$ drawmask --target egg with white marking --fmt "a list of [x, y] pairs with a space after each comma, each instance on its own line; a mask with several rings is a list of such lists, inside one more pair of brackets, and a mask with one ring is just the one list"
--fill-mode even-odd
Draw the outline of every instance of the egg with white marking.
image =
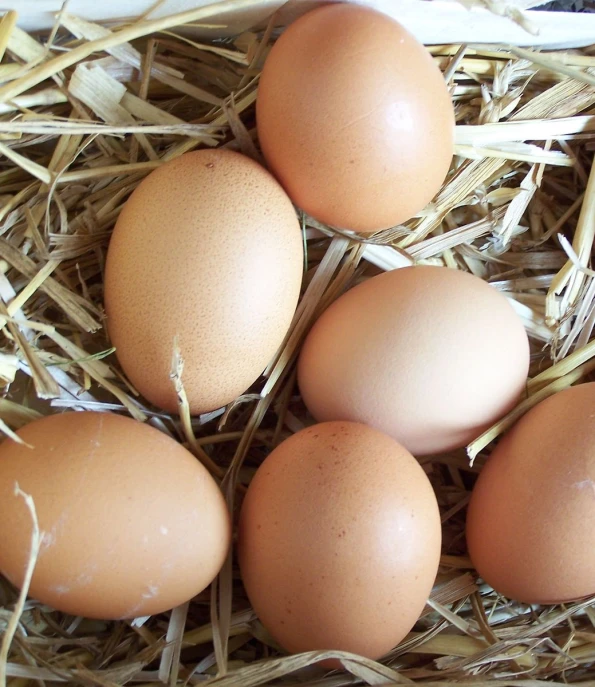
[[24, 581], [34, 533], [32, 515], [22, 494], [30, 496], [40, 527], [40, 548], [30, 587], [30, 596], [58, 610], [91, 618], [114, 619], [153, 615], [186, 602], [207, 587], [222, 567], [230, 542], [230, 520], [223, 496], [213, 478], [197, 459], [178, 442], [148, 425], [116, 414], [88, 412], [68, 412], [36, 420], [18, 431], [22, 444], [7, 438], [0, 446], [0, 570], [10, 582], [20, 587]]

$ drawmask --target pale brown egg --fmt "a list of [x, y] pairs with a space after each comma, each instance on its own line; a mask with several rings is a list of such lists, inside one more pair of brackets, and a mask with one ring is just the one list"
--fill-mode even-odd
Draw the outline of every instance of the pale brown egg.
[[466, 531], [469, 554], [480, 576], [503, 595], [522, 602], [548, 604], [573, 601], [595, 594], [595, 411], [595, 383], [587, 383], [563, 391], [543, 401], [528, 412], [503, 438], [489, 457], [474, 488], [468, 510]]
[[182, 379], [193, 414], [213, 410], [234, 400], [260, 376], [285, 337], [294, 313], [300, 290], [303, 261], [302, 235], [293, 205], [279, 184], [264, 168], [246, 156], [222, 149], [192, 152], [175, 159], [150, 174], [133, 193], [120, 214], [108, 250], [105, 279], [105, 300], [109, 333], [122, 369], [139, 392], [154, 404], [173, 413], [179, 407], [171, 375], [175, 338], [178, 342], [184, 363]]
[[339, 228], [363, 232], [371, 232], [396, 225], [419, 213], [439, 190], [449, 169], [453, 153], [454, 121], [453, 106], [443, 77], [426, 48], [392, 18], [371, 9], [352, 4], [338, 3], [313, 10], [295, 21], [280, 37], [267, 57], [259, 83], [257, 102], [257, 125], [259, 141], [268, 164], [295, 203], [318, 220]]
[[378, 275], [352, 288], [329, 307], [314, 325], [303, 346], [298, 365], [298, 383], [304, 402], [317, 421], [346, 420], [364, 422], [394, 437], [416, 456], [449, 450], [466, 445], [516, 404], [524, 390], [529, 366], [529, 344], [523, 325], [506, 298], [482, 280], [462, 271], [438, 267], [419, 266], [400, 269]]
[[290, 653], [327, 648], [348, 651], [376, 659], [399, 643], [417, 621], [433, 585], [439, 563], [441, 539], [440, 515], [430, 482], [416, 460], [392, 438], [359, 423], [333, 422], [312, 426], [288, 438], [269, 455], [253, 477], [242, 507], [239, 528], [239, 560], [243, 582], [256, 614], [274, 638]]
[[0, 446], [0, 571], [16, 586], [22, 585], [30, 551], [32, 519], [23, 499], [15, 493], [16, 485], [33, 499], [42, 535], [41, 546], [30, 589], [31, 596], [63, 612], [101, 619], [129, 618], [160, 613], [187, 601], [207, 587], [223, 565], [230, 542], [230, 521], [223, 495], [206, 469], [180, 444], [154, 428], [126, 417], [106, 413], [69, 412], [36, 420], [17, 432], [30, 447], [6, 439]]

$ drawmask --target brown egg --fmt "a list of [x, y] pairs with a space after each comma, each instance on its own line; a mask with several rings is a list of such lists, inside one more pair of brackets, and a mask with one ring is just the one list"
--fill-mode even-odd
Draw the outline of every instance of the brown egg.
[[143, 396], [159, 407], [174, 413], [178, 406], [171, 375], [174, 340], [177, 336], [184, 363], [182, 379], [193, 414], [209, 411], [233, 401], [259, 377], [282, 342], [295, 311], [301, 283], [303, 259], [302, 236], [294, 208], [281, 187], [267, 171], [251, 159], [228, 150], [202, 150], [184, 155], [155, 170], [141, 183], [124, 206], [114, 230], [108, 252], [105, 279], [105, 300], [109, 332], [124, 372]]
[[419, 213], [439, 190], [450, 166], [453, 153], [454, 119], [452, 103], [442, 75], [426, 49], [396, 21], [376, 11], [355, 5], [342, 3], [329, 5], [312, 11], [295, 21], [276, 42], [266, 60], [259, 84], [257, 102], [257, 129], [262, 150], [270, 167], [296, 204], [317, 219], [332, 226], [363, 232], [371, 232], [396, 225]]
[[481, 577], [503, 595], [522, 602], [547, 604], [566, 602], [595, 594], [595, 432], [595, 383], [589, 383], [565, 390], [543, 401], [527, 413], [505, 436], [492, 453], [481, 472], [472, 494], [467, 516], [467, 541], [470, 556]]
[[128, 418], [107, 413], [71, 412], [38, 419], [17, 432], [32, 448], [7, 439], [0, 445], [0, 571], [17, 587], [22, 584], [30, 550], [32, 521], [23, 499], [14, 493], [15, 485], [33, 498], [43, 539], [29, 592], [33, 597], [63, 612], [103, 619], [129, 618], [159, 613], [187, 601], [207, 587], [222, 566], [230, 543], [230, 520], [222, 494], [205, 468], [180, 444], [154, 428]]
[[316, 420], [349, 420], [363, 422], [390, 434], [414, 454], [421, 455], [450, 450], [467, 444], [515, 405], [524, 389], [529, 365], [529, 345], [522, 323], [505, 297], [480, 279], [461, 271], [437, 267], [420, 266], [396, 270], [378, 275], [353, 288], [332, 304], [317, 321], [304, 343], [298, 365], [298, 383], [306, 405]]
[[437, 502], [428, 479], [416, 460], [392, 438], [358, 423], [334, 422], [321, 424], [302, 430], [278, 446], [261, 465], [250, 485], [242, 508], [239, 527], [239, 561], [244, 585], [255, 612], [274, 638], [291, 653], [325, 648], [350, 651], [372, 658], [379, 658], [404, 638], [419, 617], [435, 580], [440, 555], [441, 531]]

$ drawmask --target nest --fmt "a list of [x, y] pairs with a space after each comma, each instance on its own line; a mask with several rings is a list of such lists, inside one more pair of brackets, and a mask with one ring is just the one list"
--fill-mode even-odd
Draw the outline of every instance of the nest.
[[314, 665], [321, 653], [284, 656], [252, 613], [235, 567], [227, 566], [209, 591], [168, 614], [131, 621], [102, 622], [67, 616], [19, 596], [7, 581], [0, 582], [0, 621], [6, 628], [0, 660], [0, 682], [16, 686], [62, 682], [74, 685], [193, 684], [200, 682], [226, 687], [273, 684], [339, 687], [343, 685], [404, 683], [532, 686], [544, 681], [592, 684], [595, 679], [595, 609], [592, 602], [533, 608], [504, 598], [478, 581], [464, 545], [464, 515], [470, 480], [482, 465], [490, 445], [516, 418], [548, 395], [589, 377], [595, 367], [595, 277], [588, 267], [595, 233], [595, 172], [590, 172], [595, 139], [595, 50], [548, 53], [512, 48], [448, 45], [430, 48], [450, 85], [458, 126], [454, 165], [441, 191], [418, 218], [364, 240], [302, 217], [307, 260], [302, 298], [288, 339], [261, 381], [228, 408], [191, 419], [179, 378], [180, 414], [171, 416], [145, 405], [124, 381], [103, 326], [102, 272], [111, 229], [130, 192], [147, 173], [169, 159], [201, 146], [226, 146], [258, 157], [254, 127], [254, 106], [260, 66], [275, 35], [274, 25], [224, 41], [200, 42], [175, 26], [213, 20], [205, 7], [171, 18], [127, 23], [109, 30], [62, 12], [49, 36], [30, 36], [18, 28], [11, 12], [0, 23], [0, 313], [2, 323], [0, 428], [7, 436], [36, 417], [70, 408], [122, 412], [147, 421], [184, 443], [221, 480], [231, 506], [269, 450], [310, 421], [295, 389], [294, 361], [302, 339], [324, 307], [351, 285], [378, 272], [414, 263], [444, 265], [472, 272], [506, 294], [525, 323], [533, 348], [527, 399], [465, 450], [422, 459], [438, 496], [444, 529], [444, 545], [438, 579], [423, 615], [409, 636], [379, 663], [333, 651], [324, 655], [341, 656], [346, 671], [326, 674]]

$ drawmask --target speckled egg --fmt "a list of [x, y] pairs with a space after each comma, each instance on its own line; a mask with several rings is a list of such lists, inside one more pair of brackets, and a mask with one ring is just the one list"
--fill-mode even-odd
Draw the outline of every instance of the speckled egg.
[[94, 618], [113, 619], [150, 615], [170, 609], [188, 600], [206, 588], [222, 567], [230, 542], [230, 520], [223, 496], [209, 473], [183, 446], [153, 427], [113, 413], [69, 412], [36, 420], [17, 431], [25, 446], [7, 438], [0, 446], [0, 571], [18, 587], [22, 584], [30, 552], [32, 520], [23, 498], [14, 492], [16, 487], [32, 497], [41, 531], [41, 545], [30, 588], [31, 596], [61, 611]]
[[209, 411], [233, 401], [259, 377], [286, 336], [300, 292], [303, 260], [302, 236], [295, 211], [283, 189], [261, 165], [238, 153], [222, 149], [190, 152], [156, 169], [138, 186], [121, 211], [109, 246], [105, 275], [105, 303], [109, 333], [124, 372], [140, 393], [152, 403], [173, 413], [179, 405], [171, 377], [174, 343], [177, 339], [184, 363], [182, 379], [193, 414]]
[[587, 383], [563, 391], [541, 402], [527, 413], [503, 438], [489, 457], [474, 488], [468, 510], [466, 531], [469, 554], [481, 577], [503, 595], [522, 602], [548, 604], [573, 601], [595, 594], [595, 425], [595, 383]]
[[449, 169], [453, 155], [454, 115], [450, 96], [443, 77], [429, 53], [403, 26], [384, 14], [355, 4], [333, 3], [309, 12], [292, 23], [271, 49], [260, 77], [257, 100], [257, 125], [259, 141], [268, 164], [296, 204], [318, 220], [336, 227], [363, 232], [371, 232], [396, 225], [419, 213], [439, 190]]
[[292, 652], [326, 649], [346, 650], [376, 659], [391, 649], [408, 633], [420, 615], [435, 580], [440, 555], [441, 531], [437, 502], [429, 480], [416, 460], [395, 440], [363, 424], [331, 421], [304, 429], [283, 442], [266, 459], [251, 482], [241, 510], [238, 539], [241, 574], [249, 599], [262, 623], [283, 647]]

